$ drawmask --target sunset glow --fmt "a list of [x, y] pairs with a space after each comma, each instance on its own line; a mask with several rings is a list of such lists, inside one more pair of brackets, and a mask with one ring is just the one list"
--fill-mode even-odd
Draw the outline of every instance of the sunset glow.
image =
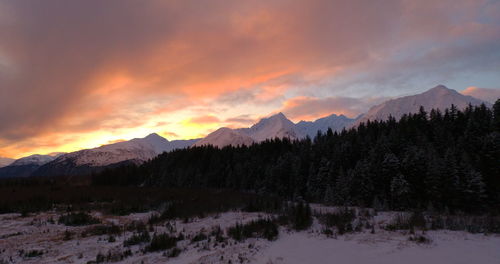
[[314, 119], [334, 113], [354, 117], [387, 98], [423, 91], [440, 83], [469, 95], [484, 99], [500, 95], [500, 16], [500, 2], [487, 0], [411, 1], [179, 1], [92, 0], [84, 1], [49, 0], [45, 1], [16, 1], [0, 0], [0, 157], [19, 158], [34, 153], [68, 152], [157, 133], [169, 140], [199, 138], [221, 127], [248, 127], [258, 119], [281, 111], [295, 122]]

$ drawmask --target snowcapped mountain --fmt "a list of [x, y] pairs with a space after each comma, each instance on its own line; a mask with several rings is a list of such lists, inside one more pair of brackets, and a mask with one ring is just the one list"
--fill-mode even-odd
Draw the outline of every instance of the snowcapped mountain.
[[193, 140], [173, 141], [171, 142], [155, 133], [154, 133], [142, 138], [135, 138], [131, 140], [105, 145], [91, 149], [86, 149], [65, 154], [60, 156], [54, 160], [54, 163], [64, 162], [70, 160], [77, 166], [83, 165], [94, 166], [103, 166], [128, 160], [135, 160], [141, 162], [152, 158], [165, 151], [170, 151], [177, 148], [190, 146], [194, 141]]
[[366, 113], [354, 119], [341, 115], [332, 115], [312, 121], [301, 121], [295, 124], [287, 118], [283, 113], [279, 113], [270, 117], [261, 119], [258, 123], [249, 128], [230, 129], [228, 128], [220, 129], [210, 134], [195, 145], [206, 145], [210, 144], [217, 146], [249, 144], [275, 138], [282, 138], [286, 137], [292, 139], [303, 138], [307, 136], [314, 138], [318, 131], [326, 132], [330, 128], [335, 131], [339, 131], [343, 129], [355, 126], [368, 120], [386, 120], [390, 115], [398, 119], [405, 114], [418, 112], [421, 106], [428, 110], [433, 109], [442, 109], [449, 108], [452, 104], [461, 109], [465, 108], [468, 104], [477, 105], [484, 103], [488, 106], [492, 105], [470, 96], [463, 95], [442, 85], [439, 85], [429, 90], [420, 94], [393, 99], [373, 107]]
[[103, 168], [132, 162], [137, 164], [148, 160], [163, 152], [191, 146], [213, 145], [219, 147], [230, 145], [249, 145], [263, 141], [267, 139], [280, 138], [300, 139], [307, 136], [314, 138], [318, 131], [326, 132], [328, 128], [338, 131], [346, 127], [353, 127], [368, 120], [383, 120], [391, 116], [398, 119], [405, 114], [418, 112], [421, 105], [427, 110], [438, 108], [442, 109], [449, 108], [452, 104], [461, 109], [465, 108], [468, 104], [477, 105], [484, 103], [488, 106], [492, 105], [472, 97], [463, 95], [442, 85], [440, 85], [420, 94], [393, 99], [373, 107], [366, 113], [355, 119], [349, 118], [343, 115], [332, 115], [313, 121], [301, 121], [295, 124], [286, 117], [282, 112], [262, 119], [251, 127], [238, 129], [220, 128], [202, 139], [170, 141], [156, 134], [151, 134], [143, 138], [137, 138], [127, 141], [106, 145], [91, 149], [86, 149], [70, 153], [54, 155], [34, 155], [17, 160], [8, 166], [0, 169], [0, 177], [17, 173], [22, 176], [65, 175], [86, 174]]
[[56, 156], [48, 155], [43, 155], [36, 154], [18, 159], [13, 162], [7, 166], [0, 168], [0, 178], [21, 177], [27, 177], [31, 175], [35, 171], [43, 165], [52, 161], [56, 158]]
[[0, 157], [0, 168], [3, 167], [10, 165], [11, 163], [15, 161], [15, 159], [8, 158], [2, 157]]
[[45, 164], [55, 159], [55, 157], [54, 156], [46, 155], [45, 155], [36, 154], [25, 157], [16, 160], [11, 164], [8, 166], [15, 166], [32, 165], [36, 165], [40, 166]]
[[347, 117], [343, 115], [332, 114], [332, 115], [318, 119], [314, 121], [301, 121], [296, 124], [296, 127], [300, 134], [306, 136], [306, 135], [313, 139], [317, 135], [318, 131], [325, 132], [330, 128], [334, 131], [340, 131], [354, 122], [356, 120]]
[[170, 151], [175, 149], [188, 147], [195, 143], [198, 139], [188, 140], [178, 140], [170, 141], [154, 133], [142, 138], [136, 138], [131, 140], [105, 145], [91, 149], [85, 149], [69, 153], [51, 153], [51, 155], [33, 155], [16, 160], [11, 164], [0, 169], [0, 178], [15, 177], [40, 176], [63, 175], [85, 174], [93, 172], [109, 166], [118, 166], [118, 164], [130, 163], [130, 162], [138, 164], [148, 160], [166, 151]]
[[245, 134], [238, 131], [239, 130], [234, 130], [229, 128], [223, 127], [211, 133], [207, 136], [194, 144], [194, 146], [212, 145], [220, 148], [226, 146], [230, 145], [234, 146], [243, 145], [250, 145], [255, 142], [251, 137]]
[[102, 169], [108, 166], [116, 166], [117, 164], [132, 163], [139, 164], [152, 158], [163, 152], [190, 146], [195, 143], [198, 139], [190, 140], [181, 140], [169, 141], [155, 133], [142, 138], [135, 138], [131, 140], [105, 145], [91, 149], [86, 149], [61, 155], [52, 161], [42, 166], [33, 173], [34, 176], [65, 175], [74, 175], [85, 174]]
[[303, 137], [297, 129], [294, 123], [288, 119], [286, 117], [283, 113], [278, 113], [278, 114], [262, 119], [256, 124], [249, 128], [229, 129], [231, 128], [221, 128], [211, 133], [199, 141], [193, 146], [210, 145], [221, 147], [229, 145], [237, 146], [238, 145], [250, 145], [255, 142], [261, 142], [267, 139], [280, 138], [286, 137], [291, 139], [295, 139]]
[[237, 129], [238, 132], [245, 134], [252, 138], [254, 141], [259, 142], [263, 141], [267, 139], [278, 138], [282, 138], [286, 137], [292, 139], [302, 138], [302, 136], [295, 126], [295, 124], [287, 118], [282, 112], [274, 115], [267, 118], [264, 118], [250, 128], [245, 128]]
[[448, 108], [453, 104], [459, 109], [464, 109], [469, 103], [473, 105], [479, 105], [483, 103], [490, 107], [491, 104], [470, 96], [463, 95], [452, 89], [450, 89], [443, 85], [439, 85], [423, 93], [415, 95], [402, 97], [390, 100], [370, 108], [371, 109], [353, 124], [357, 125], [368, 120], [385, 120], [392, 115], [397, 121], [405, 114], [418, 112], [422, 105], [427, 111], [433, 109], [444, 109]]
[[86, 174], [110, 166], [118, 164], [131, 163], [139, 164], [155, 157], [163, 152], [190, 146], [198, 140], [179, 140], [169, 141], [155, 133], [142, 138], [136, 138], [126, 141], [105, 145], [91, 149], [85, 149], [69, 153], [62, 155], [41, 167], [32, 174], [35, 176], [58, 175], [73, 175]]

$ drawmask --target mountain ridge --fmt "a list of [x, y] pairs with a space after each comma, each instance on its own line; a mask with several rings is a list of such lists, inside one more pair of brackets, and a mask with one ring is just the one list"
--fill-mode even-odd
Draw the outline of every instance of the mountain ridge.
[[128, 141], [124, 141], [105, 145], [91, 149], [85, 149], [65, 154], [60, 156], [52, 161], [45, 164], [31, 174], [34, 176], [62, 175], [75, 175], [84, 174], [88, 172], [93, 172], [117, 164], [123, 164], [130, 163], [139, 164], [155, 157], [163, 152], [190, 146], [198, 139], [188, 140], [183, 140], [169, 141], [155, 133], [152, 133], [143, 138], [135, 138]]
[[418, 112], [421, 106], [428, 110], [433, 109], [443, 109], [451, 107], [452, 104], [462, 110], [470, 104], [474, 106], [484, 104], [491, 108], [491, 104], [485, 101], [466, 95], [460, 93], [443, 85], [438, 85], [422, 93], [391, 99], [372, 107], [349, 127], [354, 127], [369, 120], [385, 120], [390, 116], [391, 116], [398, 120], [405, 114]]
[[295, 123], [290, 120], [281, 112], [261, 119], [250, 127], [233, 129], [225, 127], [220, 128], [200, 139], [170, 141], [155, 133], [151, 133], [143, 138], [136, 138], [126, 141], [105, 145], [91, 149], [84, 149], [56, 156], [42, 155], [33, 155], [16, 160], [9, 165], [0, 169], [0, 177], [2, 177], [2, 169], [9, 171], [9, 175], [16, 171], [13, 167], [21, 170], [21, 165], [26, 167], [22, 174], [27, 175], [44, 176], [54, 174], [62, 175], [67, 174], [88, 172], [95, 168], [103, 168], [117, 164], [133, 163], [138, 164], [153, 158], [160, 153], [193, 146], [213, 145], [217, 147], [245, 145], [261, 142], [267, 139], [280, 138], [299, 139], [307, 137], [313, 138], [320, 131], [324, 133], [330, 128], [334, 131], [340, 131], [345, 128], [351, 128], [369, 120], [383, 120], [391, 116], [398, 119], [405, 114], [418, 112], [421, 105], [426, 109], [442, 109], [450, 107], [452, 103], [459, 108], [465, 108], [468, 104], [476, 105], [483, 104], [491, 106], [488, 102], [469, 96], [460, 93], [443, 85], [437, 86], [418, 94], [395, 98], [374, 106], [365, 113], [355, 118], [350, 118], [343, 115], [332, 114], [312, 121], [300, 121]]

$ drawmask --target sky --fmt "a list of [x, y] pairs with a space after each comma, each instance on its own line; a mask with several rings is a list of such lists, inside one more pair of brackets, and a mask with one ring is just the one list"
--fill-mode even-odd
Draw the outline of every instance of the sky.
[[0, 0], [0, 156], [16, 158], [36, 153], [66, 152], [139, 137], [155, 132], [171, 140], [201, 137], [220, 127], [247, 127], [258, 119], [281, 111], [293, 121], [311, 120], [334, 113], [354, 117], [388, 98], [419, 93], [440, 84], [472, 96], [491, 101], [500, 96], [500, 1], [494, 0], [379, 0], [362, 1], [354, 0], [264, 0], [260, 1], [122, 0]]

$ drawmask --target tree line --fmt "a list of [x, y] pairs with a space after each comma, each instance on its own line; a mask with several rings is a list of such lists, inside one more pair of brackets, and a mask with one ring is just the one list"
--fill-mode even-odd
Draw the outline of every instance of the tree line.
[[398, 210], [419, 209], [461, 211], [470, 212], [499, 211], [500, 197], [500, 98], [491, 109], [485, 106], [469, 106], [462, 111], [453, 106], [443, 111], [432, 109], [429, 113], [422, 107], [418, 113], [404, 115], [399, 121], [393, 118], [383, 121], [369, 121], [356, 127], [335, 132], [330, 129], [325, 133], [319, 132], [313, 139], [307, 138], [301, 140], [273, 139], [249, 146], [228, 146], [220, 149], [212, 146], [193, 147], [164, 153], [141, 165], [132, 165], [106, 170], [91, 177], [94, 185], [134, 185], [180, 187], [223, 188], [275, 195], [285, 199], [327, 203], [333, 205], [362, 206]]

